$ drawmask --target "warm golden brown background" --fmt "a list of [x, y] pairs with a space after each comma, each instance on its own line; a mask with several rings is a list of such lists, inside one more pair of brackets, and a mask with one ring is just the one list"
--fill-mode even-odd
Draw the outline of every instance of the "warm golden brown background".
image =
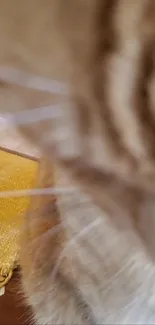
[[22, 324], [26, 325], [30, 325], [31, 323], [32, 315], [30, 310], [26, 305], [22, 296], [20, 293], [20, 274], [19, 270], [16, 270], [12, 278], [9, 282], [5, 289], [5, 294], [2, 296], [0, 296], [0, 325], [22, 325]]
[[[20, 274], [19, 270], [15, 270], [12, 278], [6, 286], [5, 289], [5, 294], [2, 296], [0, 296], [0, 325], [30, 325], [31, 323], [32, 316], [29, 309], [24, 302], [21, 294], [20, 279]], [[0, 112], [0, 147], [10, 150], [16, 151], [20, 154], [24, 154], [29, 155], [33, 157], [39, 157], [39, 151], [31, 145], [18, 133], [14, 127], [7, 126]], [[1, 111], [5, 112], [11, 106], [9, 105], [12, 101], [11, 90], [9, 92], [9, 88], [6, 87], [5, 90], [7, 93], [6, 97], [5, 95], [4, 89], [1, 89], [0, 94], [0, 98], [1, 108], [5, 108]], [[8, 106], [2, 104], [8, 104], [3, 102], [3, 95], [6, 101], [9, 100]], [[21, 106], [23, 102], [19, 100]], [[24, 104], [28, 105], [29, 103]]]

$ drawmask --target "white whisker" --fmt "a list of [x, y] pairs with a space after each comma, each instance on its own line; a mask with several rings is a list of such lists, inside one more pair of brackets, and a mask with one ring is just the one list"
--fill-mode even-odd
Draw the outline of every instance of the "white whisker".
[[68, 89], [67, 85], [64, 84], [55, 80], [52, 80], [47, 78], [29, 74], [18, 69], [16, 69], [8, 67], [0, 67], [0, 80], [9, 83], [24, 87], [41, 91], [43, 91], [55, 94], [65, 95], [68, 93]]
[[65, 255], [66, 251], [70, 248], [70, 246], [74, 245], [77, 241], [78, 239], [86, 235], [95, 227], [99, 226], [103, 221], [101, 217], [99, 217], [94, 221], [89, 224], [85, 227], [73, 238], [68, 242], [60, 255], [56, 264], [53, 270], [52, 275], [52, 281], [54, 281], [54, 279], [57, 273], [59, 267], [62, 260]]
[[61, 105], [57, 104], [58, 105], [53, 105], [36, 108], [25, 110], [20, 112], [12, 113], [14, 114], [10, 114], [8, 113], [0, 116], [6, 120], [6, 125], [25, 125], [33, 123], [36, 123], [45, 120], [53, 119], [62, 116], [62, 109]]
[[50, 187], [52, 188], [45, 188], [27, 189], [19, 190], [5, 191], [1, 191], [0, 194], [0, 198], [18, 197], [31, 196], [48, 195], [62, 195], [71, 194], [78, 190], [77, 189], [70, 187], [72, 188], [67, 187], [69, 188], [63, 187], [65, 188]]

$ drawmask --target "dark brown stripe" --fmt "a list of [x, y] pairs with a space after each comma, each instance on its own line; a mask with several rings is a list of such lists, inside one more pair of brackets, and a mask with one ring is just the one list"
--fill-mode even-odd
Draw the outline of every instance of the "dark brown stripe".
[[152, 110], [151, 106], [151, 101], [149, 97], [148, 88], [149, 82], [151, 78], [153, 72], [154, 66], [154, 50], [155, 46], [154, 45], [155, 11], [155, 1], [148, 1], [147, 7], [144, 13], [142, 24], [141, 23], [142, 29], [142, 37], [143, 37], [142, 41], [144, 42], [143, 49], [143, 54], [140, 67], [140, 74], [134, 96], [135, 96], [135, 109], [137, 109], [138, 116], [141, 123], [141, 131], [143, 139], [144, 145], [147, 149], [149, 158], [155, 158], [155, 121]]
[[88, 105], [83, 97], [82, 99], [80, 95], [78, 97], [77, 95], [74, 101], [74, 105], [76, 105], [77, 122], [78, 130], [80, 138], [81, 156], [88, 156], [89, 154], [89, 150], [87, 142], [87, 137], [89, 136], [91, 128], [91, 114]]
[[104, 71], [104, 65], [106, 65], [106, 60], [108, 57], [108, 55], [114, 52], [117, 46], [117, 35], [116, 35], [112, 20], [114, 15], [117, 8], [118, 0], [107, 0], [105, 1], [101, 0], [100, 12], [98, 16], [97, 27], [97, 35], [98, 35], [96, 47], [96, 56], [95, 60], [96, 70], [96, 74], [94, 82], [94, 92], [96, 97], [98, 101], [98, 108], [100, 116], [102, 120], [103, 130], [103, 142], [104, 140], [104, 134], [106, 134], [107, 140], [110, 146], [117, 156], [124, 156], [122, 155], [128, 156], [130, 160], [133, 159], [128, 151], [124, 146], [122, 141], [122, 137], [120, 132], [115, 124], [112, 114], [107, 102], [106, 87], [107, 82], [106, 77], [106, 72], [107, 66]]
[[[106, 75], [104, 75], [104, 71], [102, 70], [102, 66], [104, 66], [104, 60], [110, 52], [112, 52], [117, 45], [116, 36], [112, 24], [112, 19], [118, 0], [101, 0], [99, 4], [96, 5], [96, 12], [94, 12], [94, 32], [96, 36], [95, 41], [96, 43], [92, 45], [91, 53], [89, 53], [88, 62], [85, 67], [84, 75], [80, 75], [81, 78], [87, 78], [87, 80], [83, 80], [84, 88], [86, 83], [85, 93], [82, 96], [83, 90], [79, 91], [82, 85], [79, 85], [79, 89], [77, 89], [76, 98], [74, 101], [77, 106], [77, 115], [79, 130], [79, 134], [83, 136], [81, 136], [81, 152], [82, 156], [89, 155], [89, 149], [85, 141], [85, 137], [89, 136], [91, 132], [93, 122], [94, 114], [99, 116], [102, 121], [103, 135], [103, 141], [107, 141], [113, 152], [118, 155], [124, 154], [125, 150], [123, 147], [120, 134], [113, 122], [112, 115], [108, 106], [106, 102], [106, 91], [104, 84], [106, 85]], [[77, 84], [77, 76], [75, 76], [75, 84]], [[86, 73], [89, 76], [85, 76]], [[78, 81], [80, 84], [80, 79]]]
[[115, 37], [115, 33], [114, 28], [112, 21], [114, 13], [117, 8], [117, 6], [118, 0], [100, 0], [100, 5], [98, 9], [98, 13], [96, 25], [97, 31], [97, 42], [96, 40], [97, 59], [103, 60], [103, 56], [106, 54], [110, 53], [114, 50], [117, 45], [117, 41]]
[[90, 165], [82, 163], [80, 160], [64, 160], [60, 162], [71, 174], [73, 178], [83, 189], [87, 193], [92, 197], [94, 202], [104, 210], [104, 212], [116, 218], [118, 214], [120, 217], [120, 211], [123, 211], [122, 209], [126, 209], [127, 212], [129, 207], [132, 208], [132, 204], [129, 204], [130, 198], [130, 193], [132, 193], [133, 185], [135, 184], [127, 184], [124, 180], [119, 178], [115, 175], [109, 174], [100, 169], [95, 168]]
[[153, 114], [150, 106], [151, 104], [148, 92], [148, 84], [150, 79], [152, 75], [153, 68], [153, 50], [154, 44], [151, 42], [149, 45], [148, 42], [145, 45], [144, 52], [142, 60], [141, 68], [141, 72], [137, 87], [136, 89], [135, 87], [135, 95], [136, 99], [135, 104], [135, 109], [137, 109], [138, 114], [140, 122], [141, 122], [141, 130], [143, 138], [144, 144], [146, 147], [148, 151], [148, 155], [153, 158], [155, 158], [155, 122]]

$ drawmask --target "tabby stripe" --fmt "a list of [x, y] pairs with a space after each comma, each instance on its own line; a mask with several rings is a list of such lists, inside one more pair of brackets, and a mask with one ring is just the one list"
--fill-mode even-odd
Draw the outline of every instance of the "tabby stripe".
[[120, 133], [120, 137], [122, 140], [125, 147], [129, 154], [137, 159], [141, 159], [147, 156], [146, 151], [141, 134], [141, 126], [133, 99], [133, 91], [135, 86], [136, 86], [139, 75], [140, 62], [142, 53], [141, 45], [140, 32], [141, 25], [144, 9], [145, 11], [145, 0], [138, 0], [133, 2], [132, 6], [124, 0], [118, 0], [118, 4], [113, 21], [117, 37], [117, 48], [115, 52], [111, 54], [107, 60], [107, 92], [109, 107], [113, 117], [113, 123]]
[[106, 1], [101, 0], [99, 9], [100, 11], [98, 14], [96, 25], [97, 30], [96, 35], [98, 35], [96, 50], [95, 64], [96, 68], [96, 75], [94, 81], [94, 90], [95, 96], [98, 101], [98, 107], [95, 108], [98, 109], [100, 118], [102, 122], [103, 141], [107, 142], [109, 148], [110, 146], [111, 153], [118, 154], [122, 153], [122, 149], [121, 139], [119, 134], [115, 126], [113, 125], [112, 120], [111, 112], [110, 112], [106, 98], [106, 76], [104, 70], [105, 60], [109, 53], [114, 49], [116, 44], [115, 39], [114, 30], [112, 24], [112, 18], [114, 11], [116, 8], [117, 0], [104, 0]]
[[143, 136], [143, 140], [145, 147], [148, 151], [148, 155], [152, 157], [152, 158], [155, 157], [155, 123], [151, 108], [151, 105], [148, 91], [148, 87], [149, 81], [151, 78], [152, 73], [153, 69], [152, 50], [152, 44], [146, 44], [144, 51], [143, 60], [142, 59], [141, 73], [139, 83], [137, 87], [135, 88], [136, 100], [137, 113], [138, 113], [141, 124], [141, 128]]
[[153, 59], [152, 65], [153, 67], [152, 74], [149, 81], [147, 87], [148, 85], [148, 92], [150, 107], [152, 112], [153, 120], [155, 120], [155, 45], [154, 43], [152, 50], [152, 61]]
[[[83, 186], [84, 190], [86, 189], [87, 193], [89, 193], [93, 198], [94, 202], [102, 208], [104, 208], [104, 212], [107, 213], [116, 218], [117, 210], [119, 217], [124, 217], [124, 210], [128, 215], [129, 211], [127, 207], [127, 202], [125, 198], [126, 187], [124, 182], [124, 188], [122, 181], [118, 178], [109, 174], [104, 173], [102, 170], [92, 167], [91, 165], [85, 164], [81, 161], [77, 159], [68, 159], [70, 160], [65, 159], [61, 159], [60, 164], [67, 169], [73, 178], [78, 183]], [[132, 187], [132, 183], [130, 189], [129, 185], [127, 192], [129, 197], [130, 190]], [[117, 203], [121, 201], [121, 205]], [[122, 199], [122, 193], [123, 195], [123, 202]], [[115, 191], [117, 187], [117, 192]]]
[[85, 101], [85, 99], [80, 97], [80, 95], [75, 97], [77, 98], [74, 100], [75, 104], [77, 107], [76, 111], [77, 115], [77, 125], [80, 142], [80, 153], [82, 157], [88, 157], [89, 155], [89, 147], [87, 143], [87, 139], [88, 139], [91, 128], [91, 117], [89, 113], [88, 105]]
[[151, 66], [152, 70], [150, 75], [150, 79], [148, 80], [147, 91], [148, 89], [149, 102], [152, 113], [153, 120], [155, 120], [155, 41], [154, 43], [155, 35], [155, 18], [154, 20], [155, 14], [155, 1], [149, 1], [148, 10], [146, 13], [146, 24], [144, 27], [144, 29], [146, 41], [149, 39], [149, 43], [151, 44], [151, 51], [150, 55], [152, 56], [152, 62]]
[[154, 75], [154, 67], [155, 69], [154, 61], [155, 47], [154, 43], [155, 31], [155, 24], [154, 20], [155, 8], [155, 1], [148, 1], [148, 7], [145, 14], [145, 18], [144, 33], [145, 41], [143, 61], [141, 82], [139, 86], [140, 88], [140, 94], [142, 99], [142, 103], [140, 103], [140, 110], [143, 128], [144, 128], [144, 136], [146, 141], [146, 145], [148, 149], [149, 156], [155, 159], [155, 114], [154, 110], [155, 104], [152, 100], [152, 95], [155, 96], [154, 91], [151, 95], [150, 87], [151, 83], [155, 82]]
[[[87, 2], [79, 2], [80, 8], [79, 6], [80, 14], [79, 12], [80, 21], [77, 26], [74, 21], [73, 24], [74, 28], [72, 32], [72, 49], [71, 53], [73, 61], [73, 65], [72, 82], [73, 86], [72, 90], [73, 96], [73, 102], [76, 106], [77, 115], [76, 117], [76, 121], [78, 125], [79, 136], [81, 144], [81, 154], [83, 157], [87, 156], [88, 158], [90, 151], [88, 141], [92, 127], [92, 122], [93, 118], [92, 113], [92, 107], [95, 108], [94, 100], [91, 88], [92, 60], [95, 38], [96, 40], [96, 33], [94, 33], [94, 16], [97, 9], [98, 4], [91, 0]], [[78, 10], [78, 8], [75, 9]]]

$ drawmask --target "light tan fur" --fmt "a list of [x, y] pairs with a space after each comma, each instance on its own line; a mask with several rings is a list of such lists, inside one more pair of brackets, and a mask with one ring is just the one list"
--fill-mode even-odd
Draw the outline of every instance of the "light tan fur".
[[2, 80], [0, 97], [1, 103], [1, 112], [7, 111], [16, 112], [27, 108], [32, 115], [35, 107], [63, 101], [61, 116], [19, 128], [27, 138], [41, 148], [44, 156], [41, 162], [41, 173], [38, 187], [48, 187], [53, 185], [52, 160], [56, 163], [59, 169], [57, 186], [75, 186], [78, 192], [58, 198], [58, 206], [53, 201], [54, 197], [38, 197], [33, 201], [25, 221], [24, 234], [22, 239], [21, 260], [23, 276], [23, 286], [28, 303], [32, 305], [37, 324], [133, 324], [148, 324], [155, 323], [155, 300], [154, 287], [155, 269], [153, 256], [154, 250], [154, 239], [155, 159], [154, 87], [155, 81], [154, 53], [155, 31], [155, 9], [154, 0], [43, 0], [0, 0], [0, 68], [5, 66], [17, 68], [29, 73], [65, 82], [69, 87], [69, 97], [25, 90], [21, 87], [5, 85]]

